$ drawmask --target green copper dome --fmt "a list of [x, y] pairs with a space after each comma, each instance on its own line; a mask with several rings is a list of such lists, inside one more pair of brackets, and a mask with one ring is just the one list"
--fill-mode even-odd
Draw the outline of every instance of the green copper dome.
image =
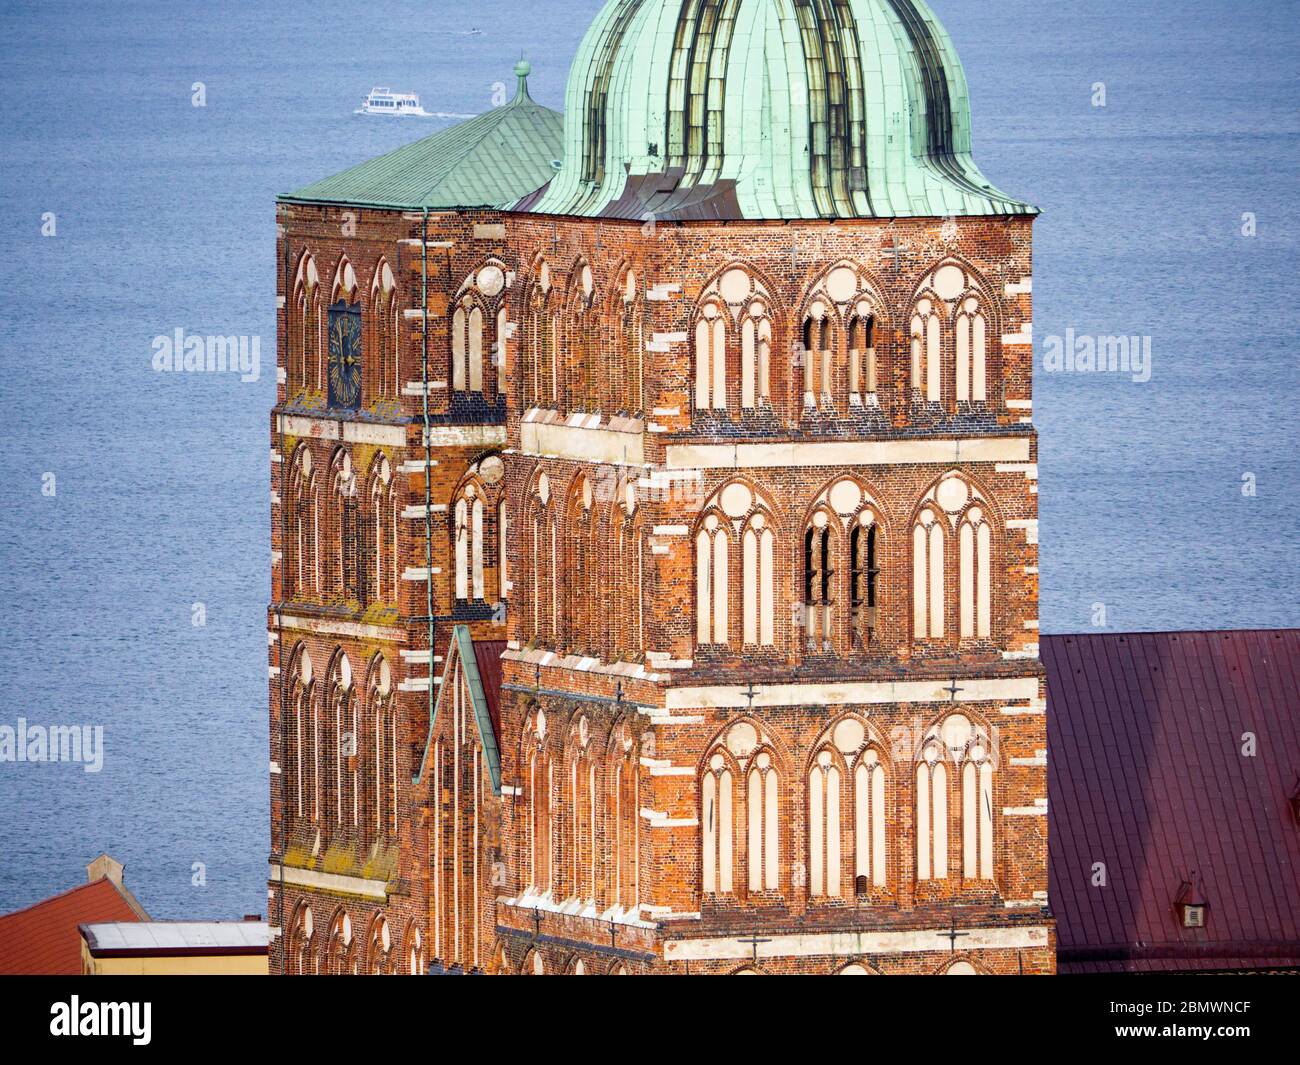
[[609, 0], [588, 32], [573, 64], [567, 90], [563, 166], [546, 188], [519, 205], [534, 212], [604, 217], [680, 219], [782, 219], [1025, 214], [1036, 210], [996, 190], [973, 163], [967, 82], [951, 40], [923, 0]]

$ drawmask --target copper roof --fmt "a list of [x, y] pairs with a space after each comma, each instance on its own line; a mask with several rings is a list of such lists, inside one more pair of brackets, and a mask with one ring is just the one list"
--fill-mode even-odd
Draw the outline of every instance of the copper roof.
[[800, 0], [741, 0], [727, 4], [657, 0], [608, 0], [593, 21], [572, 65], [566, 95], [563, 163], [544, 194], [526, 202], [537, 213], [645, 220], [871, 218], [1036, 214], [1036, 209], [996, 189], [977, 167], [972, 154], [970, 101], [966, 78], [952, 40], [925, 0], [851, 0], [834, 4]]
[[[1044, 637], [1041, 652], [1048, 674], [1050, 898], [1058, 923], [1060, 972], [1274, 969], [1300, 967], [1300, 828], [1290, 804], [1300, 782], [1300, 630], [1190, 633], [1114, 634]], [[1209, 908], [1206, 928], [1184, 929], [1174, 907], [1184, 883], [1193, 881]], [[1103, 864], [1106, 886], [1094, 886], [1097, 863]]]
[[82, 972], [81, 941], [78, 925], [90, 922], [134, 922], [140, 919], [122, 892], [108, 879], [99, 879], [39, 902], [28, 908], [0, 917], [0, 975], [76, 975]]
[[508, 206], [548, 182], [562, 153], [562, 115], [534, 102], [527, 90], [528, 63], [517, 64], [518, 88], [514, 100], [376, 158], [282, 196], [281, 201], [349, 205], [410, 210]]
[[475, 658], [496, 740], [499, 745], [501, 733], [501, 688], [503, 680], [501, 657], [506, 649], [506, 641], [475, 640], [474, 645]]

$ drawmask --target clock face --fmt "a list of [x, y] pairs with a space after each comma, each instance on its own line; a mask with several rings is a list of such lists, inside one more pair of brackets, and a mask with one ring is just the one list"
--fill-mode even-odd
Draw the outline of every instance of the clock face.
[[356, 409], [360, 407], [362, 387], [362, 338], [360, 306], [347, 304], [341, 301], [329, 309], [328, 383], [329, 387], [328, 403], [331, 408]]

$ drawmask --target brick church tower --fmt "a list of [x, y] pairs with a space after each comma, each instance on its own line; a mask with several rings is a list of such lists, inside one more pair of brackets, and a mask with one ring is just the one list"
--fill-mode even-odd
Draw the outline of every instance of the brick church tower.
[[564, 117], [530, 100], [524, 63], [510, 104], [280, 199], [280, 399], [273, 417], [274, 601], [270, 610], [273, 972], [629, 974], [1053, 973], [1055, 928], [1047, 906], [1046, 696], [1037, 638], [1037, 438], [1032, 422], [1031, 208], [996, 190], [973, 163], [965, 77], [951, 41], [923, 1], [608, 0], [572, 64]]

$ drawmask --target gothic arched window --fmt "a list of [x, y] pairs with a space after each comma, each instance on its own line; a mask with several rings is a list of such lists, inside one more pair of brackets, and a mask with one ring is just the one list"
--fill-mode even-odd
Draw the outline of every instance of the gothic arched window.
[[636, 274], [629, 268], [624, 279], [622, 298], [615, 305], [619, 318], [617, 333], [619, 343], [614, 346], [616, 360], [610, 371], [611, 380], [618, 382], [616, 390], [618, 394], [612, 403], [613, 408], [631, 416], [637, 416], [643, 408], [644, 372], [644, 355], [642, 309]]
[[638, 773], [639, 749], [627, 726], [623, 725], [617, 731], [611, 744], [606, 768], [607, 790], [610, 804], [608, 821], [613, 833], [613, 882], [610, 902], [626, 911], [633, 911], [639, 903], [639, 849], [640, 799]]
[[913, 529], [913, 620], [914, 634], [917, 639], [942, 639], [945, 633], [945, 604], [944, 589], [945, 567], [945, 537], [942, 523], [944, 519], [937, 507], [926, 505], [919, 515]]
[[394, 323], [392, 312], [395, 300], [395, 280], [391, 269], [386, 261], [381, 260], [377, 266], [372, 280], [370, 292], [369, 336], [366, 351], [374, 353], [375, 373], [368, 376], [368, 381], [373, 382], [374, 392], [372, 398], [376, 399], [386, 396], [396, 396], [397, 392], [390, 391], [389, 386], [396, 376], [391, 364], [394, 345], [392, 334]]
[[956, 373], [955, 378], [956, 398], [958, 402], [985, 402], [987, 398], [987, 322], [978, 297], [973, 295], [963, 299], [956, 318]]
[[596, 767], [588, 752], [589, 741], [588, 720], [584, 715], [579, 722], [571, 739], [573, 746], [569, 767], [570, 881], [573, 896], [583, 900], [595, 901], [596, 835]]
[[766, 513], [758, 512], [749, 517], [742, 539], [744, 608], [743, 612], [744, 644], [768, 647], [775, 645], [775, 537]]
[[936, 737], [926, 743], [916, 767], [916, 824], [917, 880], [945, 880], [948, 875], [948, 813], [949, 779], [942, 741]]
[[286, 483], [283, 503], [285, 526], [281, 571], [284, 597], [288, 599], [320, 593], [317, 550], [319, 533], [318, 493], [310, 448], [303, 444], [295, 452]]
[[873, 396], [878, 392], [878, 371], [875, 341], [875, 319], [868, 311], [855, 312], [850, 320], [848, 330], [849, 360], [849, 382], [850, 404], [861, 405], [864, 395]]
[[702, 888], [705, 894], [732, 894], [734, 890], [734, 862], [736, 805], [734, 792], [736, 775], [730, 756], [718, 749], [708, 759], [701, 781]]
[[839, 534], [831, 515], [819, 508], [809, 523], [804, 536], [804, 594], [806, 647], [811, 653], [830, 652], [834, 650], [836, 629], [836, 566], [839, 544]]
[[830, 309], [818, 300], [810, 308], [802, 325], [802, 357], [804, 369], [804, 407], [832, 406], [835, 375], [835, 331]]
[[715, 514], [709, 514], [701, 524], [696, 535], [696, 587], [697, 643], [701, 645], [726, 645], [729, 641], [728, 595], [729, 591], [729, 550], [726, 526]]
[[725, 410], [727, 406], [727, 308], [717, 301], [709, 301], [700, 309], [695, 328], [695, 407], [696, 411]]
[[887, 887], [887, 834], [886, 778], [881, 748], [868, 734], [866, 723], [858, 717], [845, 717], [830, 729], [808, 772], [808, 847], [809, 893], [811, 897], [846, 898], [853, 894], [863, 898]]
[[747, 776], [747, 807], [748, 841], [747, 858], [749, 891], [754, 892], [780, 890], [780, 783], [779, 774], [771, 754], [765, 750], [759, 752], [751, 761]]
[[313, 382], [320, 388], [319, 368], [320, 346], [320, 281], [314, 258], [308, 252], [300, 259], [295, 279], [291, 306], [292, 312], [288, 318], [288, 352], [286, 376], [286, 393], [292, 401], [300, 392], [311, 389]]
[[391, 467], [386, 456], [380, 454], [373, 463], [371, 472], [370, 509], [366, 523], [363, 550], [367, 571], [371, 579], [365, 581], [370, 597], [379, 602], [390, 602], [396, 600], [395, 565], [397, 533], [393, 499]]
[[992, 585], [991, 572], [992, 528], [983, 510], [978, 506], [972, 506], [962, 518], [959, 528], [960, 635], [964, 639], [990, 639], [992, 627], [991, 604]]
[[879, 529], [871, 512], [866, 510], [853, 525], [850, 535], [850, 596], [852, 643], [854, 650], [865, 650], [874, 642], [878, 620], [880, 557]]
[[842, 892], [842, 867], [841, 848], [843, 767], [835, 752], [824, 748], [815, 759], [809, 771], [808, 786], [809, 876], [809, 892], [814, 897], [839, 897]]
[[926, 402], [937, 403], [942, 399], [941, 378], [942, 323], [934, 300], [928, 296], [918, 301], [911, 320], [910, 335], [911, 368], [910, 381], [914, 398], [923, 398]]
[[419, 928], [413, 925], [408, 935], [408, 948], [409, 974], [415, 976], [424, 974], [425, 968], [424, 963], [422, 938]]
[[466, 296], [461, 299], [453, 313], [451, 342], [452, 348], [452, 389], [457, 392], [483, 392], [484, 320], [483, 308], [472, 297]]
[[864, 894], [863, 887], [885, 888], [887, 883], [886, 794], [886, 776], [879, 752], [870, 747], [858, 757], [854, 768], [855, 882], [859, 894]]
[[526, 868], [530, 893], [543, 894], [552, 887], [552, 807], [553, 767], [547, 751], [547, 720], [544, 712], [538, 709], [526, 720], [523, 734], [527, 771], [526, 813], [527, 817], [527, 859]]
[[755, 299], [746, 309], [741, 324], [741, 405], [743, 409], [753, 409], [770, 404], [772, 324], [765, 303]]
[[558, 551], [558, 531], [551, 501], [550, 479], [543, 473], [538, 478], [530, 501], [531, 517], [528, 533], [529, 537], [528, 552], [532, 576], [531, 589], [531, 618], [533, 635], [539, 638], [555, 638], [558, 633], [558, 596], [557, 585]]

